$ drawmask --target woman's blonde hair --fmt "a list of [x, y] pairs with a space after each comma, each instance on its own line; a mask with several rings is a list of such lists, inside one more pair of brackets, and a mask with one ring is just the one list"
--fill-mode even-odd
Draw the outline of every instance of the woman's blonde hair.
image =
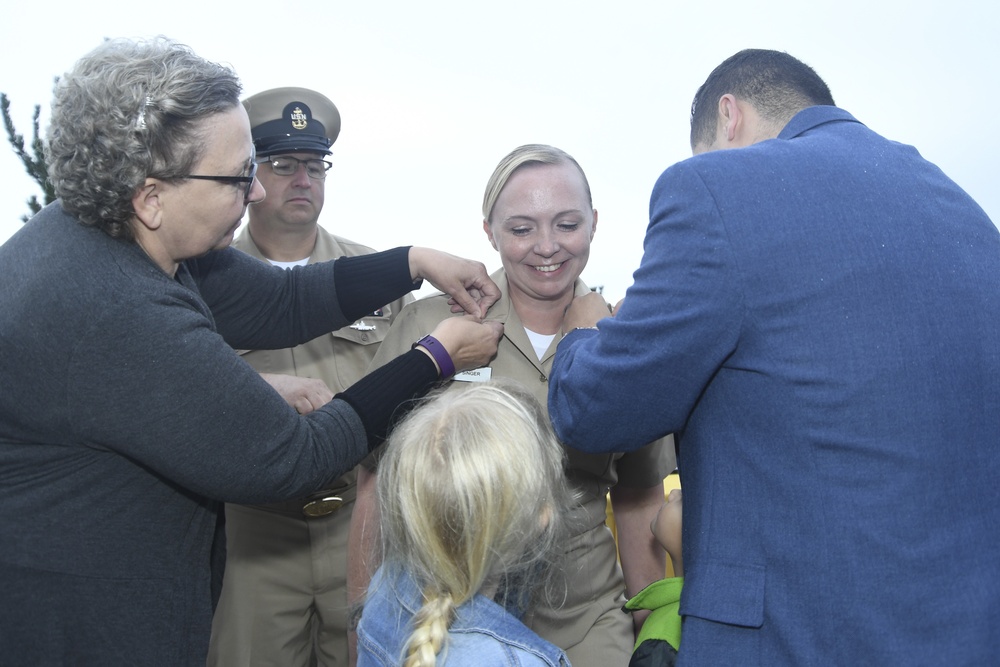
[[424, 603], [414, 618], [414, 628], [404, 651], [406, 667], [431, 666], [445, 644], [456, 607], [473, 597], [485, 584], [498, 587], [497, 600], [506, 607], [524, 609], [532, 592], [527, 580], [535, 584], [551, 562], [564, 528], [560, 509], [570, 506], [570, 495], [564, 473], [562, 449], [537, 401], [524, 389], [508, 381], [473, 385], [464, 391], [445, 391], [416, 409], [392, 434], [377, 479], [385, 567], [407, 570], [423, 593]]
[[498, 197], [512, 175], [523, 167], [531, 165], [550, 164], [573, 164], [581, 175], [590, 208], [594, 208], [589, 184], [586, 175], [576, 160], [567, 153], [550, 145], [538, 144], [528, 144], [517, 147], [503, 158], [497, 165], [488, 182], [484, 195], [482, 212], [484, 221], [489, 222]]

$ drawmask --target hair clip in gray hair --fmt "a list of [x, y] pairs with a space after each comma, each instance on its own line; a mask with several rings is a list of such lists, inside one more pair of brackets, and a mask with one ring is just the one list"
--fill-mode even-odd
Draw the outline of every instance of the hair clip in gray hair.
[[139, 112], [137, 120], [137, 125], [138, 129], [143, 130], [146, 128], [146, 124], [145, 120], [146, 110], [147, 106], [150, 106], [152, 102], [151, 97], [147, 95], [144, 100]]

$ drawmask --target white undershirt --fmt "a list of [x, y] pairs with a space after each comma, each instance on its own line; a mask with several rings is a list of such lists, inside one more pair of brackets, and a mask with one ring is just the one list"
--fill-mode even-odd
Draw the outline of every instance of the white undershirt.
[[286, 269], [290, 269], [296, 266], [304, 266], [308, 264], [310, 257], [305, 258], [300, 260], [288, 262], [279, 261], [267, 259], [267, 260], [271, 265]]
[[536, 356], [540, 360], [549, 347], [552, 341], [555, 337], [555, 334], [540, 334], [525, 328], [525, 331], [534, 349]]

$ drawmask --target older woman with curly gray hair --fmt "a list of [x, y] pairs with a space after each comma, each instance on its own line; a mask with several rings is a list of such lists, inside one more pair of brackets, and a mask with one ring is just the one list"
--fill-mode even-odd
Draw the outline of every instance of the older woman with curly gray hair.
[[[481, 365], [494, 353], [501, 328], [479, 320], [498, 293], [482, 265], [425, 248], [404, 248], [283, 271], [227, 248], [248, 205], [263, 198], [247, 116], [239, 100], [240, 82], [230, 69], [202, 59], [184, 46], [162, 38], [149, 41], [108, 40], [78, 62], [57, 84], [47, 144], [49, 171], [59, 200], [48, 206], [0, 248], [5, 283], [0, 298], [0, 344], [5, 390], [0, 394], [0, 654], [13, 664], [150, 665], [204, 665], [220, 569], [221, 502], [262, 503], [301, 497], [328, 484], [353, 466], [380, 440], [396, 407], [456, 370]], [[461, 299], [471, 315], [434, 330], [413, 349], [329, 401], [280, 394], [233, 351], [289, 347], [344, 326], [415, 288], [424, 278]]]

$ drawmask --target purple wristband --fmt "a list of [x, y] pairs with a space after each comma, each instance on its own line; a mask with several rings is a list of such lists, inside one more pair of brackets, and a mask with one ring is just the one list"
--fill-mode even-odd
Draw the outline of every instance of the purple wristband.
[[437, 364], [440, 370], [441, 378], [449, 378], [455, 374], [455, 366], [448, 352], [445, 348], [437, 339], [430, 335], [426, 335], [411, 346], [414, 348], [419, 345], [428, 351]]

